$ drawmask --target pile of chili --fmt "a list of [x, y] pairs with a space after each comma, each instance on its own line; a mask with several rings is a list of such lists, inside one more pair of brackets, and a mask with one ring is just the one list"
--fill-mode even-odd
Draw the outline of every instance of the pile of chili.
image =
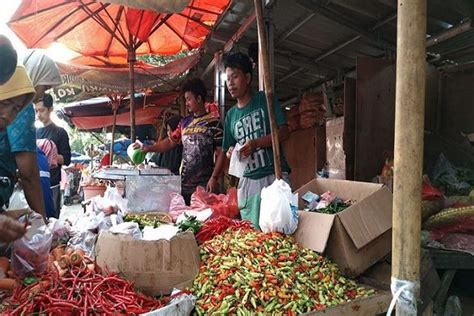
[[134, 290], [132, 282], [122, 279], [117, 274], [99, 270], [91, 271], [85, 263], [79, 266], [71, 266], [62, 277], [54, 267], [49, 272], [39, 278], [40, 282], [30, 285], [17, 287], [8, 301], [8, 308], [2, 312], [2, 315], [28, 315], [33, 314], [48, 315], [137, 315], [155, 310], [168, 304], [171, 299], [177, 296], [188, 292], [183, 291], [174, 296], [157, 299], [146, 296]]
[[198, 275], [193, 282], [193, 294], [197, 297], [196, 310], [198, 315], [219, 315], [234, 314], [238, 315], [279, 314], [296, 315], [346, 303], [355, 299], [367, 297], [374, 294], [374, 290], [358, 286], [356, 282], [341, 275], [340, 271], [334, 263], [312, 250], [298, 246], [292, 238], [278, 233], [264, 233], [253, 230], [230, 228], [225, 232], [204, 243], [201, 247], [202, 264]]
[[252, 226], [250, 222], [232, 219], [228, 217], [224, 216], [218, 216], [220, 217], [213, 218], [206, 221], [196, 235], [197, 241], [201, 244], [207, 241], [224, 232], [229, 228], [239, 229], [246, 230], [251, 230]]

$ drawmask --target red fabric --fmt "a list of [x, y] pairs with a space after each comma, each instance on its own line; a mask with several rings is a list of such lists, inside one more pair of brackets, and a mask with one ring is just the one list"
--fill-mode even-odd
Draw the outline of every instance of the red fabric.
[[110, 153], [106, 153], [102, 158], [99, 163], [99, 168], [103, 167], [108, 166], [111, 164], [110, 161]]
[[[72, 123], [78, 128], [82, 130], [90, 130], [99, 128], [108, 127], [113, 125], [113, 115], [109, 115], [105, 116], [99, 116], [77, 117], [71, 119]], [[162, 107], [155, 106], [153, 107], [149, 107], [136, 109], [135, 114], [136, 115], [135, 122], [137, 126], [140, 125], [153, 124], [160, 114], [162, 110]], [[130, 126], [130, 114], [128, 113], [117, 114], [117, 119], [116, 124], [119, 126]]]
[[[53, 42], [58, 42], [85, 56], [112, 56], [126, 58], [129, 46], [129, 34], [142, 42], [135, 52], [139, 55], [146, 54], [157, 54], [172, 55], [184, 50], [199, 48], [210, 32], [211, 28], [230, 3], [230, 0], [193, 0], [181, 13], [161, 14], [151, 11], [128, 8], [120, 5], [103, 3], [94, 1], [48, 0], [23, 0], [8, 25], [28, 47], [46, 48]], [[96, 19], [89, 18], [92, 14]], [[118, 28], [121, 32], [115, 31]]]
[[424, 179], [422, 186], [422, 199], [425, 200], [436, 200], [442, 197], [442, 193], [428, 182]]

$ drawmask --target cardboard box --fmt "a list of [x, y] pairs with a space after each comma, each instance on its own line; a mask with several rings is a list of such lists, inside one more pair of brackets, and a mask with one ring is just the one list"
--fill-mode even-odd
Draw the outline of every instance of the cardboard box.
[[183, 289], [192, 285], [193, 280], [199, 271], [200, 261], [199, 249], [193, 234], [189, 232], [181, 233], [169, 240], [148, 241], [142, 240], [134, 240], [129, 235], [114, 234], [105, 232], [100, 234], [96, 246], [96, 261], [102, 267], [107, 267], [111, 271], [120, 273], [125, 279], [134, 281], [136, 287], [146, 294], [156, 296], [169, 294], [174, 288]]
[[[299, 211], [299, 225], [294, 237], [301, 245], [325, 254], [338, 264], [343, 273], [349, 276], [356, 277], [383, 258], [391, 251], [392, 196], [391, 192], [381, 184], [368, 183], [329, 179], [314, 179], [296, 191], [302, 197], [308, 190], [319, 195], [327, 191], [331, 191], [344, 200], [350, 199], [356, 202], [344, 211], [337, 214], [331, 215], [314, 212]], [[300, 198], [299, 203], [299, 209], [304, 209], [304, 203]]]

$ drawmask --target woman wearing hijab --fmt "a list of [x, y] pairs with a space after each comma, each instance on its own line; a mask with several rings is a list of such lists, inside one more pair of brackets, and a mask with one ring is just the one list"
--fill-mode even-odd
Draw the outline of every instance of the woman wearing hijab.
[[[30, 208], [45, 216], [45, 212], [40, 183], [38, 168], [36, 162], [36, 145], [34, 123], [34, 112], [30, 103], [33, 98], [35, 91], [29, 78], [23, 66], [17, 66], [13, 75], [7, 82], [0, 86], [0, 178], [2, 179], [0, 189], [0, 207], [8, 206], [8, 202], [13, 190], [14, 183], [16, 182], [16, 172], [18, 168], [27, 201]], [[27, 133], [28, 129], [31, 133]]]
[[32, 102], [35, 103], [40, 99], [44, 97], [46, 91], [62, 83], [60, 73], [54, 61], [46, 55], [40, 50], [30, 50], [23, 59], [23, 63], [33, 84], [36, 91], [36, 94]]

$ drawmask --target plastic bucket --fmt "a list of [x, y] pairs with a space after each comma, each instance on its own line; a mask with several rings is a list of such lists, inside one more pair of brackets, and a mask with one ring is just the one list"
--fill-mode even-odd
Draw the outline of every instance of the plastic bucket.
[[84, 200], [87, 200], [93, 198], [91, 197], [100, 196], [98, 195], [103, 196], [106, 190], [106, 186], [104, 185], [100, 185], [98, 186], [84, 186], [83, 188], [84, 196]]

